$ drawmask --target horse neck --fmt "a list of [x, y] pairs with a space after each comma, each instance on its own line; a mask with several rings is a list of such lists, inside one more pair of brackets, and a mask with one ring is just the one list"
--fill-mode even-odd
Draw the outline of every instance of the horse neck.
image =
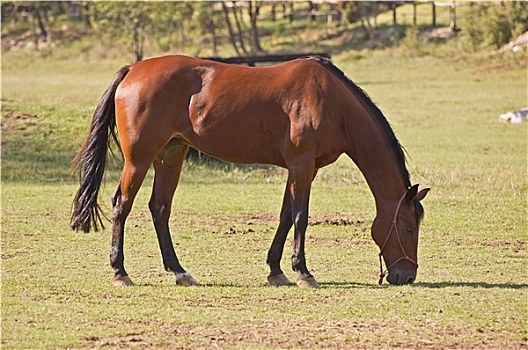
[[391, 205], [400, 198], [407, 189], [409, 185], [406, 180], [388, 140], [384, 132], [371, 117], [365, 109], [361, 114], [356, 111], [353, 115], [362, 119], [359, 123], [357, 121], [351, 121], [347, 126], [347, 130], [349, 138], [352, 142], [352, 151], [347, 153], [356, 164], [365, 178], [374, 196], [378, 212], [383, 209], [386, 205]]

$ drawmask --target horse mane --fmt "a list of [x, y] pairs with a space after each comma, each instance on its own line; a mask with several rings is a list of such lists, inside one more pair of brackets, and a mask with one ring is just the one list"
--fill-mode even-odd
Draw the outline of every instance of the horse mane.
[[367, 107], [376, 123], [381, 129], [393, 153], [403, 179], [408, 188], [411, 186], [409, 173], [406, 167], [406, 163], [405, 150], [396, 137], [394, 132], [390, 124], [379, 108], [375, 104], [365, 91], [355, 84], [337, 67], [328, 59], [317, 56], [309, 57], [315, 60], [324, 67], [330, 71], [342, 81]]

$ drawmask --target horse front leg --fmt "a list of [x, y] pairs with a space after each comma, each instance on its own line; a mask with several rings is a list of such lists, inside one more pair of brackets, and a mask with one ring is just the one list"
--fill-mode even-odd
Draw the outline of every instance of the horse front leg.
[[305, 241], [306, 231], [308, 224], [309, 196], [310, 198], [311, 184], [316, 172], [313, 161], [300, 159], [293, 167], [289, 168], [289, 181], [288, 181], [291, 198], [291, 214], [294, 227], [294, 241], [292, 259], [292, 269], [298, 273], [297, 285], [301, 287], [314, 288], [319, 288], [321, 287], [309, 271], [306, 265], [305, 250]]
[[176, 277], [176, 284], [181, 285], [196, 285], [198, 283], [181, 265], [175, 252], [169, 229], [169, 221], [173, 196], [179, 181], [182, 165], [189, 146], [180, 144], [176, 146], [167, 146], [160, 157], [153, 162], [155, 171], [154, 185], [149, 205], [161, 252], [165, 270], [174, 273]]

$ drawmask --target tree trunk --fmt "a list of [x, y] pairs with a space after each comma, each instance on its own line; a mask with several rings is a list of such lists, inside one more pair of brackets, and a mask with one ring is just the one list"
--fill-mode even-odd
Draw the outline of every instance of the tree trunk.
[[15, 3], [14, 2], [11, 15], [10, 24], [11, 29], [14, 29], [16, 25], [17, 19], [17, 14], [19, 6], [19, 4]]
[[361, 15], [366, 23], [366, 28], [368, 33], [369, 39], [370, 40], [374, 40], [375, 38], [375, 34], [374, 29], [371, 23], [370, 22], [370, 15], [368, 7], [367, 8], [368, 4], [362, 3], [360, 3], [359, 8]]
[[241, 56], [240, 52], [237, 45], [236, 40], [235, 34], [234, 34], [231, 22], [229, 18], [229, 11], [225, 3], [225, 1], [222, 1], [222, 6], [227, 27], [229, 35], [230, 41], [237, 55], [237, 56]]
[[133, 22], [134, 20], [133, 35], [133, 49], [136, 63], [142, 60], [143, 56], [143, 44], [142, 35], [140, 32], [141, 26], [142, 24], [140, 19], [134, 17]]
[[81, 16], [83, 19], [84, 24], [86, 28], [91, 28], [92, 26], [90, 19], [89, 12], [90, 14], [90, 4], [89, 2], [85, 2], [82, 4], [81, 11]]
[[211, 36], [211, 43], [212, 55], [213, 57], [217, 57], [218, 54], [217, 49], [217, 45], [216, 28], [213, 20], [212, 18], [209, 24], [209, 25]]
[[31, 12], [38, 25], [40, 32], [41, 32], [41, 36], [47, 39], [48, 35], [48, 31], [46, 29], [42, 20], [42, 17], [38, 8], [34, 7], [33, 7]]
[[180, 46], [182, 51], [185, 51], [185, 46], [186, 48], [187, 42], [186, 29], [184, 24], [184, 20], [182, 18], [182, 20], [180, 23], [180, 30], [179, 30], [181, 37], [181, 46]]
[[308, 1], [309, 5], [308, 18], [308, 23], [311, 23], [311, 21], [315, 21], [316, 20], [315, 11], [317, 11], [317, 6], [314, 2], [310, 1]]
[[236, 6], [233, 6], [232, 10], [234, 15], [236, 25], [238, 32], [238, 36], [240, 47], [245, 55], [246, 54], [249, 53], [248, 52], [245, 45], [243, 34], [244, 31], [242, 30], [241, 19], [239, 19], [239, 14], [236, 8]]
[[260, 45], [257, 25], [257, 21], [260, 9], [260, 2], [252, 0], [248, 4], [248, 13], [250, 17], [250, 21], [251, 25], [250, 29], [252, 52], [254, 54], [258, 53], [263, 51]]

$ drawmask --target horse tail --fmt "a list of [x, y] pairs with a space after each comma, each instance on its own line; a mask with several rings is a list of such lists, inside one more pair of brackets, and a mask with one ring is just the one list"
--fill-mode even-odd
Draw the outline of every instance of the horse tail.
[[75, 172], [80, 166], [80, 186], [76, 194], [73, 205], [73, 211], [70, 223], [72, 230], [78, 231], [89, 232], [91, 227], [98, 232], [99, 226], [104, 227], [101, 217], [102, 213], [97, 201], [99, 189], [102, 181], [105, 169], [108, 150], [112, 140], [116, 142], [119, 148], [116, 129], [115, 102], [115, 94], [118, 87], [129, 71], [130, 67], [126, 66], [119, 70], [110, 84], [104, 93], [94, 113], [92, 120], [89, 134], [84, 144], [77, 154], [72, 163], [72, 172]]

